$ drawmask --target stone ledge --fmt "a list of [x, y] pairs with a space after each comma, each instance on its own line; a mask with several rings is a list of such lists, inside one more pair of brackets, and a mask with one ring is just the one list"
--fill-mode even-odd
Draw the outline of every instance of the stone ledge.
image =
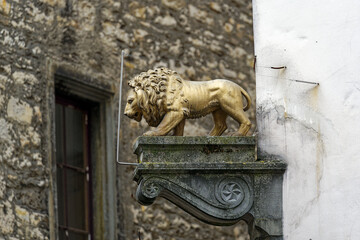
[[142, 174], [150, 174], [148, 173], [157, 174], [162, 173], [162, 174], [185, 173], [194, 173], [198, 172], [207, 173], [219, 173], [217, 174], [226, 173], [240, 173], [244, 174], [246, 173], [250, 174], [273, 173], [284, 173], [286, 169], [286, 164], [281, 160], [261, 160], [254, 162], [232, 163], [200, 163], [202, 164], [188, 162], [184, 163], [156, 163], [146, 162], [140, 163], [137, 167], [134, 172], [134, 181], [138, 181]]
[[136, 142], [134, 145], [134, 150], [136, 150], [140, 145], [144, 146], [145, 145], [192, 145], [215, 144], [238, 145], [256, 145], [256, 138], [252, 136], [250, 137], [243, 137], [221, 136], [170, 136], [150, 137], [142, 136], [137, 138]]
[[194, 164], [197, 163], [226, 163], [253, 162], [255, 161], [256, 143], [255, 137], [183, 137], [168, 136], [164, 137], [139, 137], [134, 146], [134, 153], [138, 155], [138, 159], [140, 163], [152, 163], [165, 164], [190, 162]]
[[167, 136], [165, 137], [139, 137], [134, 145], [134, 153], [138, 155], [139, 164], [135, 171], [134, 179], [138, 180], [141, 174], [150, 173], [193, 173], [197, 172], [218, 173], [229, 173], [233, 172], [244, 173], [283, 173], [286, 168], [286, 163], [279, 159], [256, 159], [255, 155], [256, 149], [256, 141], [255, 137], [181, 137]]

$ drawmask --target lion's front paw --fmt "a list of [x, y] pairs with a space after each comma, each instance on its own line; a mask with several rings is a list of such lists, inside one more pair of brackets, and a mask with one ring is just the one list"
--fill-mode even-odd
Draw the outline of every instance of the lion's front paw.
[[163, 136], [167, 134], [164, 134], [160, 131], [149, 131], [147, 132], [146, 132], [142, 135], [145, 136]]
[[155, 132], [153, 131], [148, 131], [144, 133], [143, 136], [156, 136]]
[[152, 130], [154, 131], [149, 131], [144, 133], [143, 136], [165, 136], [166, 134], [165, 132], [160, 130], [161, 131]]

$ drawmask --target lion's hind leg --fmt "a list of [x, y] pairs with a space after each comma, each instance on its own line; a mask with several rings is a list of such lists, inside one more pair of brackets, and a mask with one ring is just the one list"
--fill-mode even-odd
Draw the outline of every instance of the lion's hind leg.
[[230, 134], [232, 136], [246, 136], [251, 127], [251, 122], [247, 116], [246, 116], [244, 110], [243, 112], [243, 107], [242, 102], [237, 102], [225, 101], [221, 103], [221, 106], [222, 110], [232, 117], [232, 118], [238, 122], [240, 126], [239, 127], [238, 131]]
[[251, 123], [247, 116], [245, 115], [244, 111], [240, 110], [242, 111], [230, 115], [235, 119], [235, 120], [239, 122], [240, 126], [237, 132], [234, 132], [229, 135], [234, 136], [246, 136], [251, 127]]
[[227, 129], [226, 120], [227, 116], [228, 116], [223, 110], [219, 109], [213, 112], [212, 113], [214, 121], [214, 126], [210, 133], [208, 134], [211, 136], [221, 136], [223, 132]]

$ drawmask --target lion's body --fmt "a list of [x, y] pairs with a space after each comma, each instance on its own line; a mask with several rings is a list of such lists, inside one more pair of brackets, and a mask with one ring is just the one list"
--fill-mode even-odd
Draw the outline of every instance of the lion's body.
[[[150, 126], [158, 127], [154, 130], [148, 132], [143, 135], [167, 135], [170, 130], [174, 129], [174, 135], [183, 135], [185, 119], [190, 118], [198, 118], [206, 115], [212, 113], [215, 125], [209, 135], [220, 136], [226, 129], [226, 119], [228, 115], [235, 119], [240, 125], [240, 129], [233, 135], [245, 135], [250, 128], [251, 124], [244, 112], [250, 107], [251, 101], [249, 95], [238, 85], [230, 81], [222, 79], [218, 79], [209, 81], [185, 81], [175, 72], [165, 68], [150, 70], [137, 76], [129, 82], [131, 89], [128, 96], [128, 102], [125, 109], [125, 114], [129, 117], [134, 119], [140, 122], [142, 115]], [[246, 107], [243, 107], [242, 96], [246, 97], [247, 103]]]
[[[224, 101], [238, 102], [238, 105], [243, 107], [241, 94], [246, 94], [246, 98], [248, 97], [247, 93], [238, 85], [230, 81], [222, 79], [216, 79], [209, 81], [184, 81], [183, 92], [189, 102], [189, 114], [188, 118], [199, 118], [211, 113], [220, 108]], [[249, 104], [247, 104], [246, 109], [247, 110]]]

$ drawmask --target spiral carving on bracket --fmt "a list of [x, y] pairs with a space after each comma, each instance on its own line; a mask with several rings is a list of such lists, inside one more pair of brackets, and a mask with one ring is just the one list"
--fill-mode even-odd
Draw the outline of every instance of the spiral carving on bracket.
[[250, 193], [249, 188], [247, 184], [243, 179], [239, 178], [232, 177], [230, 178], [225, 178], [220, 180], [216, 186], [215, 194], [218, 201], [224, 205], [231, 207], [235, 207], [239, 205], [243, 202], [245, 198], [249, 198]]
[[239, 202], [243, 197], [243, 191], [240, 185], [236, 183], [232, 182], [230, 182], [228, 183], [222, 187], [221, 192], [221, 196], [223, 200], [230, 203]]
[[144, 192], [148, 197], [153, 198], [157, 197], [158, 196], [160, 191], [160, 187], [156, 184], [154, 182], [150, 182], [150, 183], [144, 185]]

